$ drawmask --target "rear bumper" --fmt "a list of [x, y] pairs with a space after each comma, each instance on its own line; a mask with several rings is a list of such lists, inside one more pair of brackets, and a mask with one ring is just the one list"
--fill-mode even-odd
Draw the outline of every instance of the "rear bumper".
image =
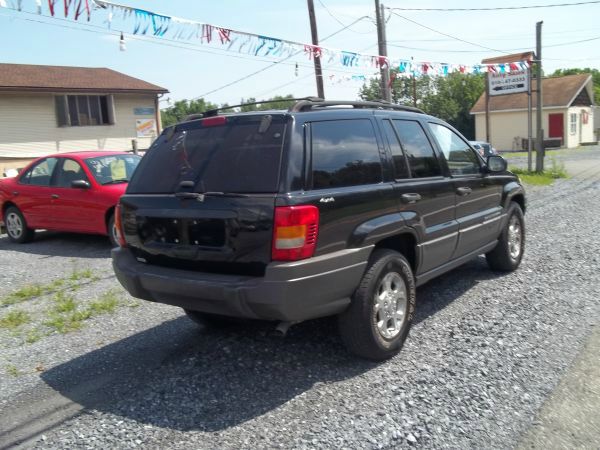
[[118, 248], [112, 250], [113, 266], [118, 280], [134, 297], [202, 312], [238, 317], [269, 320], [298, 321], [335, 314], [345, 309], [365, 270], [372, 246], [345, 250], [296, 262], [268, 264], [264, 277], [256, 277], [216, 274], [176, 269], [146, 264], [138, 261], [128, 249]]

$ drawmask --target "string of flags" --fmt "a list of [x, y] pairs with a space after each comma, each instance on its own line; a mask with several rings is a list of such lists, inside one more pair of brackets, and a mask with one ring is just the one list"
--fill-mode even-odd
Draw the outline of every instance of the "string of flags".
[[[115, 24], [130, 28], [130, 34], [137, 35], [161, 37], [176, 40], [192, 42], [220, 49], [258, 57], [268, 57], [280, 59], [302, 54], [310, 61], [319, 56], [324, 67], [339, 67], [355, 69], [371, 70], [386, 67], [397, 69], [397, 76], [446, 76], [452, 73], [479, 74], [488, 72], [502, 74], [525, 70], [529, 67], [530, 61], [519, 61], [501, 64], [479, 64], [469, 65], [434, 62], [416, 62], [411, 60], [359, 53], [313, 45], [246, 32], [176, 17], [165, 15], [104, 0], [33, 0], [38, 14], [43, 14], [43, 4], [45, 4], [49, 16], [69, 18], [75, 21], [81, 20], [90, 21], [93, 15], [102, 14], [104, 18], [103, 22], [109, 30], [114, 28]], [[0, 7], [23, 11], [23, 4], [32, 0], [0, 0]], [[337, 77], [343, 81], [359, 81], [360, 77], [367, 78], [363, 75]], [[120, 48], [123, 52], [126, 48], [123, 31], [121, 29]]]

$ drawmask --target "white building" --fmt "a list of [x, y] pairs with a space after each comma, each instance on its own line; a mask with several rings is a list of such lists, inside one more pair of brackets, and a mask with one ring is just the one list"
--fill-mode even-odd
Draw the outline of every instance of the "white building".
[[106, 68], [95, 68], [6, 64], [0, 64], [0, 174], [10, 168], [22, 167], [33, 158], [57, 152], [80, 150], [132, 150], [132, 139], [137, 139], [139, 148], [147, 148], [160, 131], [161, 126], [158, 102], [159, 95], [167, 93], [166, 89]]
[[[543, 106], [542, 127], [544, 131], [544, 139], [552, 139], [563, 147], [573, 148], [596, 140], [594, 132], [593, 82], [590, 74], [579, 74], [560, 77], [543, 78]], [[499, 150], [522, 150], [522, 141], [527, 138], [527, 93], [490, 96], [490, 133], [492, 145]], [[484, 92], [470, 111], [475, 117], [476, 140], [486, 141], [485, 105], [486, 97]], [[533, 114], [532, 119], [533, 130], [532, 134], [535, 141], [536, 112], [535, 108], [537, 99], [535, 91], [532, 95]], [[532, 91], [536, 89], [537, 81], [532, 80]]]

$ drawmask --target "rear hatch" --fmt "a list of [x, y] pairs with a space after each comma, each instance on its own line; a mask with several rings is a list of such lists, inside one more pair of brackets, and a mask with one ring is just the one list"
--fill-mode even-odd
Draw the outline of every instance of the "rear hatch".
[[194, 270], [260, 276], [271, 257], [271, 247], [275, 201], [278, 189], [286, 127], [288, 116], [281, 114], [255, 114], [249, 115], [211, 117], [201, 120], [179, 124], [164, 131], [141, 161], [121, 201], [124, 236], [128, 245], [139, 260], [147, 263]]

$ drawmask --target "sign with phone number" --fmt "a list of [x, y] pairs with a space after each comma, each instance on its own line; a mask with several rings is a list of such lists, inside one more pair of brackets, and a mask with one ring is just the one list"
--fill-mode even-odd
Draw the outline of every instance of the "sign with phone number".
[[490, 96], [510, 94], [524, 92], [528, 92], [529, 78], [528, 70], [521, 70], [519, 71], [515, 71], [508, 73], [488, 73], [489, 92]]

